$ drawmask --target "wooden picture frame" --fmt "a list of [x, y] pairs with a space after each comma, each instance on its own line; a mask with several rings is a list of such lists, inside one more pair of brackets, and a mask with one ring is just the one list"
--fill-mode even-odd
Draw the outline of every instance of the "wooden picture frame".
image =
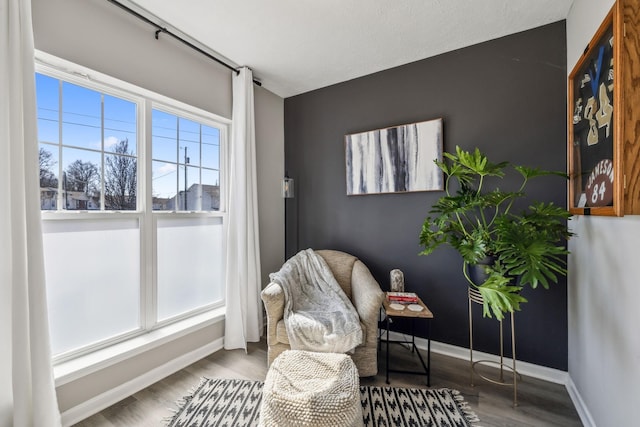
[[569, 210], [572, 214], [623, 216], [622, 198], [623, 165], [621, 155], [621, 122], [617, 116], [622, 109], [620, 89], [617, 85], [621, 82], [620, 49], [618, 41], [621, 37], [618, 22], [617, 5], [614, 4], [571, 73], [568, 80], [569, 98], [568, 138]]

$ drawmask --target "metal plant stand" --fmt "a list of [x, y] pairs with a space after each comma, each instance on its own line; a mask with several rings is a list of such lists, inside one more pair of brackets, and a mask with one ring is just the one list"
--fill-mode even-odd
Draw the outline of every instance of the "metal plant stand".
[[[481, 378], [491, 383], [503, 386], [513, 386], [513, 405], [518, 407], [517, 394], [517, 382], [520, 375], [516, 369], [515, 329], [514, 318], [514, 313], [510, 312], [511, 326], [512, 365], [511, 367], [504, 363], [504, 355], [503, 322], [499, 320], [500, 346], [500, 360], [498, 364], [499, 370], [499, 379], [490, 378], [476, 371], [476, 364], [496, 364], [496, 362], [488, 360], [483, 360], [473, 361], [473, 326], [472, 307], [473, 303], [483, 305], [483, 298], [479, 291], [470, 287], [468, 291], [469, 305], [469, 335], [470, 357], [470, 372], [471, 386], [474, 387], [474, 374], [476, 374]], [[505, 369], [512, 371], [513, 380], [505, 383], [504, 374]]]

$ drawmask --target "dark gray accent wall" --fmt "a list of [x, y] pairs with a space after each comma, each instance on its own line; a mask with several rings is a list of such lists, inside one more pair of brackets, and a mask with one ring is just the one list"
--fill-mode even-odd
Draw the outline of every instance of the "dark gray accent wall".
[[[355, 196], [346, 196], [344, 136], [348, 134], [437, 118], [444, 118], [444, 151], [454, 151], [456, 144], [468, 150], [478, 147], [495, 161], [509, 160], [515, 163], [562, 171], [566, 169], [566, 50], [565, 22], [561, 21], [531, 30], [469, 47], [311, 92], [285, 99], [285, 169], [296, 182], [296, 198], [286, 200], [286, 257], [306, 248], [332, 248], [352, 253], [364, 261], [385, 290], [389, 290], [389, 272], [396, 267], [404, 271], [407, 290], [417, 292], [436, 315], [432, 325], [432, 339], [463, 347], [468, 347], [468, 309], [465, 282], [461, 272], [461, 259], [453, 249], [443, 248], [428, 256], [419, 256], [418, 236], [424, 218], [442, 192], [426, 192]], [[518, 359], [540, 365], [567, 370], [567, 281], [563, 278], [549, 290], [523, 291], [529, 302], [515, 315]], [[543, 178], [529, 188], [530, 198], [566, 206], [566, 183], [560, 178]], [[494, 320], [482, 319], [477, 306], [474, 348], [489, 353], [498, 354], [498, 323]], [[510, 184], [515, 183], [516, 175], [507, 177]], [[417, 335], [426, 336], [422, 329]]]

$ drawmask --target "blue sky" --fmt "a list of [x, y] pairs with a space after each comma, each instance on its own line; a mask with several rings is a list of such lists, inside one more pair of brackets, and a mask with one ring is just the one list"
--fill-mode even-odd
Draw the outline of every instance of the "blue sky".
[[[135, 103], [66, 82], [62, 82], [62, 105], [60, 105], [60, 80], [37, 73], [36, 80], [38, 111], [38, 128], [41, 147], [52, 153], [52, 159], [56, 164], [54, 174], [59, 177], [59, 165], [64, 170], [75, 160], [91, 161], [99, 166], [101, 162], [101, 149], [103, 142], [105, 152], [110, 152], [119, 141], [127, 139], [129, 151], [136, 152], [138, 145], [136, 126], [137, 107]], [[169, 198], [185, 186], [184, 177], [185, 149], [187, 157], [187, 188], [198, 182], [213, 185], [219, 183], [219, 130], [158, 110], [152, 110], [152, 154], [153, 196]], [[62, 134], [62, 161], [60, 162], [58, 147], [47, 143], [58, 144]], [[104, 141], [102, 139], [102, 110], [104, 106]], [[62, 108], [62, 124], [60, 128], [60, 108]]]

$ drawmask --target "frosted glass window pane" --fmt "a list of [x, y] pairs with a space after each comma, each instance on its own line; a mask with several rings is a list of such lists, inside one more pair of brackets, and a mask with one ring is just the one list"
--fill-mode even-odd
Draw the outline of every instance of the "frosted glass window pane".
[[221, 218], [157, 218], [157, 320], [161, 321], [216, 302], [222, 302], [224, 294], [222, 274], [223, 268], [222, 240], [223, 230]]
[[140, 325], [140, 232], [137, 218], [112, 220], [85, 220], [43, 221], [43, 232], [48, 304], [53, 355], [57, 355], [138, 329]]

